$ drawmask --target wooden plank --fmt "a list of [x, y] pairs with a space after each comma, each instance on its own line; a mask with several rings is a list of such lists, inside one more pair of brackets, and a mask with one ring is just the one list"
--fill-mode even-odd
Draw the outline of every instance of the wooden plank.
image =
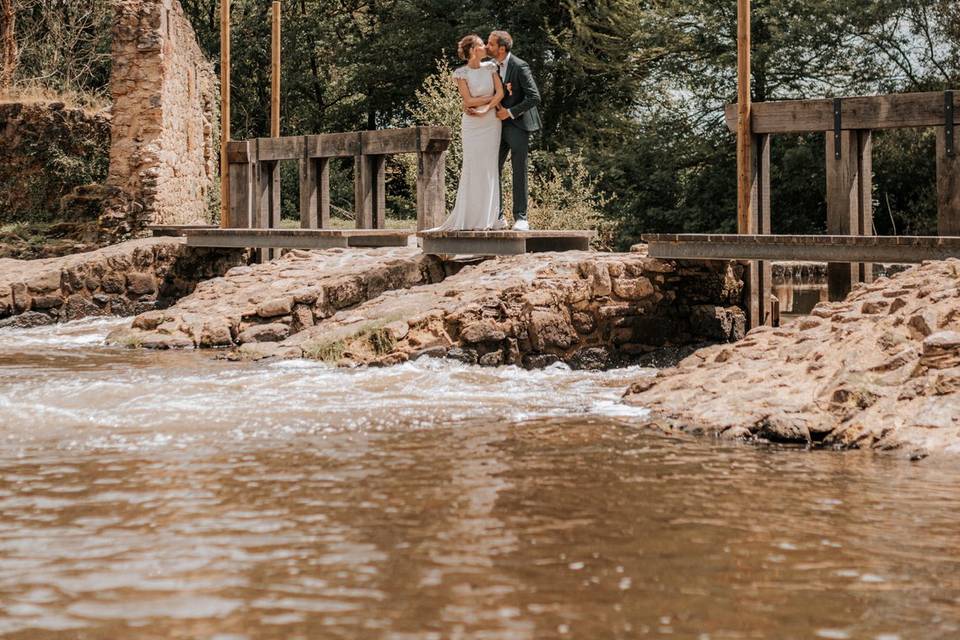
[[751, 51], [750, 47], [751, 25], [751, 0], [738, 0], [737, 5], [738, 24], [737, 35], [737, 81], [738, 91], [737, 114], [737, 173], [738, 195], [737, 217], [739, 233], [748, 233], [751, 210], [752, 134], [751, 123]]
[[373, 193], [372, 202], [373, 206], [371, 220], [371, 228], [376, 229], [382, 229], [386, 227], [386, 191], [385, 178], [386, 156], [380, 155], [375, 156], [366, 156], [367, 160], [370, 164], [370, 176], [372, 181]]
[[[868, 202], [864, 202], [862, 189], [864, 184], [869, 182], [869, 178], [862, 175], [862, 161], [863, 137], [870, 133], [843, 130], [840, 136], [839, 159], [836, 153], [836, 143], [833, 135], [826, 135], [827, 221], [827, 233], [833, 235], [863, 235], [860, 225], [864, 215], [864, 208], [869, 206], [871, 195], [867, 197]], [[831, 300], [841, 300], [848, 295], [854, 282], [859, 281], [862, 266], [853, 264], [828, 264], [828, 291]]]
[[361, 229], [369, 229], [373, 227], [374, 191], [373, 177], [370, 170], [371, 166], [366, 156], [359, 155], [355, 157], [354, 166], [354, 204], [356, 228]]
[[226, 144], [226, 155], [229, 163], [245, 163], [250, 162], [256, 159], [255, 145], [255, 141], [246, 140], [242, 141], [231, 141]]
[[446, 150], [438, 152], [423, 151], [418, 154], [418, 169], [416, 190], [417, 210], [417, 230], [421, 231], [439, 226], [443, 222], [446, 212], [446, 191], [445, 178]]
[[420, 151], [431, 153], [440, 153], [447, 150], [452, 139], [452, 133], [449, 128], [445, 127], [429, 126], [421, 126], [417, 128], [420, 133]]
[[917, 263], [927, 260], [942, 260], [952, 257], [960, 257], [960, 236], [945, 237], [811, 236], [767, 236], [692, 234], [649, 234], [643, 236], [650, 257], [667, 259], [741, 260], [790, 261], [813, 261], [835, 263], [881, 262], [886, 263]]
[[[944, 127], [938, 127], [936, 133], [937, 175], [936, 179], [938, 203], [938, 232], [942, 235], [960, 235], [960, 140], [956, 140], [953, 156], [948, 155]], [[956, 110], [960, 110], [959, 104]]]
[[330, 226], [329, 160], [324, 158], [305, 158], [300, 161], [300, 206], [301, 228], [308, 229], [324, 229]]
[[361, 153], [368, 155], [376, 155], [406, 153], [415, 153], [418, 149], [417, 128], [405, 128], [403, 129], [392, 129], [361, 132]]
[[390, 247], [407, 246], [412, 232], [397, 230], [351, 230], [259, 229], [193, 229], [184, 231], [189, 246], [225, 247], [270, 249], [285, 248], [320, 249], [336, 247]]
[[[770, 189], [770, 136], [766, 134], [752, 136], [750, 184], [750, 215], [747, 221], [746, 234], [771, 234]], [[773, 318], [771, 311], [772, 277], [772, 267], [769, 261], [751, 261], [745, 274], [747, 309], [747, 319], [750, 327], [771, 323]]]
[[231, 200], [230, 171], [228, 153], [228, 148], [231, 138], [231, 19], [230, 0], [220, 0], [220, 55], [221, 69], [220, 86], [221, 102], [220, 109], [221, 131], [220, 167], [221, 207], [221, 227], [229, 227], [236, 223], [231, 222]]
[[[858, 190], [858, 236], [874, 235], [873, 206], [873, 196], [872, 139], [872, 132], [868, 130], [860, 130], [858, 134], [859, 171]], [[869, 283], [873, 282], [873, 265], [869, 263], [860, 263], [858, 266], [859, 272], [856, 276], [858, 282]]]
[[[927, 127], [944, 125], [943, 92], [924, 92], [878, 96], [860, 96], [843, 98], [842, 127], [847, 130]], [[753, 104], [751, 112], [753, 133], [798, 133], [833, 130], [833, 99], [806, 100], [759, 102]], [[725, 121], [731, 131], [737, 131], [737, 104], [730, 104], [725, 107]], [[954, 115], [955, 123], [960, 123], [960, 109]]]
[[254, 197], [255, 191], [256, 174], [255, 165], [250, 163], [237, 164], [229, 164], [230, 207], [231, 212], [227, 223], [233, 228], [248, 228], [252, 226], [254, 221], [255, 203]]
[[[596, 236], [596, 232], [587, 230], [542, 230], [520, 231], [467, 230], [455, 230], [451, 231], [426, 231], [418, 232], [417, 236], [421, 238], [451, 238], [468, 240], [474, 239], [585, 239], [589, 242]], [[691, 239], [700, 240], [708, 236], [692, 235]], [[644, 236], [645, 240], [648, 237], [661, 239], [660, 235]], [[742, 236], [730, 235], [723, 237], [736, 239]]]
[[306, 136], [306, 153], [308, 157], [317, 158], [350, 157], [360, 154], [360, 134], [355, 132], [348, 133], [337, 133]]
[[299, 198], [300, 226], [304, 229], [315, 229], [320, 228], [319, 219], [319, 183], [316, 160], [304, 157], [299, 162]]
[[271, 138], [280, 138], [281, 104], [281, 4], [278, 0], [274, 0], [272, 5], [271, 68]]
[[304, 156], [305, 139], [301, 136], [294, 137], [268, 138], [257, 138], [257, 145], [258, 161], [265, 161], [298, 160]]

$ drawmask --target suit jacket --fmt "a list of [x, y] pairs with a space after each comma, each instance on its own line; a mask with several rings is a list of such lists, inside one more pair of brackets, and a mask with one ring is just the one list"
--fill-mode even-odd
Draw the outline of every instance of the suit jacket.
[[[504, 84], [504, 98], [501, 103], [503, 107], [507, 108], [513, 116], [512, 122], [517, 126], [529, 132], [538, 131], [542, 125], [538, 109], [541, 100], [540, 93], [529, 66], [526, 62], [511, 53], [508, 61]], [[512, 89], [512, 94], [507, 88], [508, 84]]]

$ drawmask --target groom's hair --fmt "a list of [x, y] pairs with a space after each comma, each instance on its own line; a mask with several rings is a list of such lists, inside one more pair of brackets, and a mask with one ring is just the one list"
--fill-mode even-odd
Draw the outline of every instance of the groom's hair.
[[490, 35], [497, 40], [498, 44], [509, 52], [512, 48], [513, 44], [513, 38], [508, 32], [504, 31], [493, 31]]

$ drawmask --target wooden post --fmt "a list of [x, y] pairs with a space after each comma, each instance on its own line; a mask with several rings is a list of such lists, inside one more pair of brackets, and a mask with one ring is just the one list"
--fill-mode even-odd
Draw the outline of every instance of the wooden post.
[[960, 140], [954, 140], [954, 150], [951, 156], [948, 152], [945, 127], [936, 127], [937, 178], [936, 182], [938, 202], [938, 233], [942, 236], [960, 236]]
[[233, 162], [229, 164], [230, 208], [229, 222], [232, 228], [251, 228], [255, 226], [255, 192], [255, 187], [257, 179], [256, 166], [256, 143], [251, 141], [242, 141], [245, 161], [241, 162]]
[[373, 222], [373, 201], [374, 193], [372, 177], [370, 173], [370, 165], [366, 155], [355, 155], [354, 168], [354, 189], [355, 217], [356, 229], [370, 229]]
[[368, 157], [370, 165], [370, 172], [374, 192], [372, 201], [373, 205], [372, 216], [371, 220], [372, 224], [371, 228], [378, 229], [384, 229], [386, 225], [385, 171], [386, 165], [386, 155], [373, 155]]
[[356, 225], [357, 229], [381, 229], [385, 227], [385, 164], [386, 156], [378, 154], [374, 155], [359, 155], [355, 157], [355, 193]]
[[231, 132], [230, 121], [231, 117], [230, 100], [230, 65], [230, 37], [231, 33], [230, 22], [230, 0], [221, 0], [221, 13], [220, 17], [221, 37], [221, 162], [220, 170], [221, 186], [221, 228], [227, 228], [231, 227], [230, 212], [230, 173], [227, 155], [227, 145], [230, 140]]
[[280, 0], [274, 0], [272, 7], [272, 70], [271, 105], [271, 137], [275, 138], [280, 137], [281, 107], [280, 95], [281, 91], [281, 4]]
[[329, 158], [310, 158], [309, 156], [300, 161], [300, 206], [301, 228], [308, 229], [321, 229], [328, 228], [330, 223]]
[[[751, 162], [750, 212], [746, 232], [750, 234], [771, 234], [770, 195], [770, 135], [752, 135]], [[750, 328], [766, 324], [772, 324], [774, 320], [771, 305], [772, 283], [772, 264], [768, 261], [750, 261], [747, 277], [748, 320]]]
[[[840, 145], [838, 158], [834, 133], [828, 131], [826, 138], [827, 215], [827, 232], [831, 235], [872, 235], [872, 138], [870, 130], [842, 130], [839, 135]], [[828, 263], [828, 294], [831, 301], [843, 300], [850, 291], [854, 282], [871, 280], [873, 266], [865, 263]]]
[[737, 138], [738, 215], [738, 233], [746, 233], [749, 226], [751, 199], [751, 172], [752, 168], [751, 155], [752, 138], [751, 121], [751, 29], [750, 0], [738, 0], [738, 25], [737, 34], [738, 56], [738, 115]]

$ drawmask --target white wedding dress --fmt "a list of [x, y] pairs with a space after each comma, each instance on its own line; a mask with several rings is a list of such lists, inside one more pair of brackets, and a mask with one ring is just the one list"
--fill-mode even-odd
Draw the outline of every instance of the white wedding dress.
[[[481, 116], [462, 115], [463, 162], [455, 207], [443, 224], [430, 231], [473, 230], [491, 229], [498, 219], [500, 209], [498, 160], [502, 126], [494, 109]], [[465, 66], [459, 68], [453, 73], [454, 78], [466, 79], [472, 97], [494, 96], [495, 92], [494, 75], [498, 73], [497, 65], [492, 62], [485, 62], [475, 69]]]

